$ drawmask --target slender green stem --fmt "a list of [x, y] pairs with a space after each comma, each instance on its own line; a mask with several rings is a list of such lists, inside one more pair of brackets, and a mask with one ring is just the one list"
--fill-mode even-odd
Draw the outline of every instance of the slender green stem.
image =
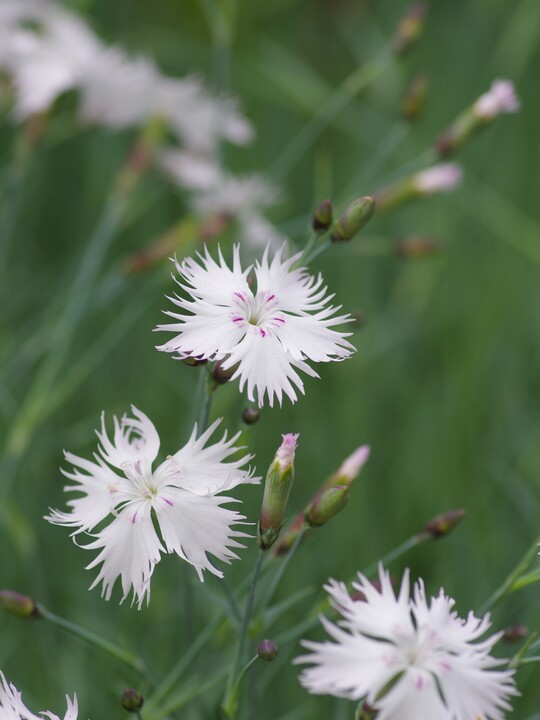
[[[211, 377], [207, 377], [205, 387], [205, 392], [202, 401], [201, 411], [200, 412], [198, 426], [199, 432], [203, 432], [208, 427], [211, 408], [216, 385], [213, 382]], [[204, 371], [206, 372], [206, 366], [203, 366]]]
[[179, 659], [158, 687], [146, 705], [146, 711], [151, 714], [154, 709], [158, 707], [161, 701], [172, 689], [176, 684], [182, 675], [191, 665], [212, 636], [222, 620], [221, 616], [216, 616], [213, 621], [209, 623], [193, 642], [188, 649]]
[[219, 585], [224, 594], [230, 609], [231, 613], [235, 620], [240, 623], [242, 619], [242, 614], [235, 596], [228, 582], [224, 576], [223, 578], [219, 579]]
[[148, 672], [143, 661], [137, 656], [115, 645], [93, 633], [77, 625], [54, 614], [43, 607], [39, 606], [40, 616], [70, 633], [84, 640], [95, 647], [107, 653], [111, 656], [128, 666], [140, 675], [144, 679], [149, 680], [148, 676]]
[[313, 248], [310, 253], [308, 253], [304, 259], [304, 263], [307, 265], [310, 263], [321, 254], [332, 246], [332, 242], [329, 238], [325, 238], [322, 242]]
[[238, 669], [243, 660], [249, 627], [254, 605], [257, 583], [265, 555], [264, 551], [259, 550], [257, 560], [253, 572], [251, 584], [246, 603], [242, 625], [239, 636], [234, 660], [230, 672], [223, 704], [223, 708], [230, 718], [234, 718], [236, 707], [236, 698], [234, 692], [237, 681]]
[[381, 54], [369, 62], [354, 70], [331, 95], [281, 153], [271, 167], [269, 173], [274, 179], [278, 180], [286, 176], [289, 172], [317, 140], [325, 129], [343, 112], [350, 103], [361, 91], [382, 74], [391, 66], [393, 59], [388, 50], [384, 50]]
[[247, 662], [240, 672], [235, 682], [233, 689], [233, 694], [237, 697], [238, 692], [244, 677], [251, 668], [259, 659], [258, 655], [255, 655]]
[[218, 672], [206, 682], [193, 685], [187, 689], [182, 690], [171, 699], [168, 703], [158, 710], [154, 712], [148, 712], [148, 709], [145, 709], [145, 716], [146, 720], [161, 720], [182, 707], [184, 707], [187, 703], [205, 693], [220, 682], [226, 675], [228, 671], [224, 668]]
[[405, 554], [410, 550], [429, 539], [429, 538], [423, 535], [418, 534], [414, 535], [398, 546], [390, 551], [377, 562], [373, 563], [364, 570], [363, 569], [363, 574], [369, 577], [377, 573], [380, 564], [386, 566]]
[[260, 612], [264, 612], [270, 603], [281, 582], [286, 571], [293, 557], [305, 536], [306, 528], [303, 527], [298, 534], [293, 543], [290, 549], [281, 562], [276, 573], [264, 595], [263, 604]]
[[479, 610], [479, 614], [483, 615], [490, 610], [502, 599], [508, 594], [512, 592], [512, 588], [515, 582], [527, 569], [538, 552], [538, 546], [540, 542], [540, 537], [537, 537], [514, 569], [509, 574], [503, 582], [482, 606]]

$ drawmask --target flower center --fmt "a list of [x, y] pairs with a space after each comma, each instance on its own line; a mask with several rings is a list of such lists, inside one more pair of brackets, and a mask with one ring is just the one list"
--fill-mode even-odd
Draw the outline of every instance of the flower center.
[[270, 291], [259, 291], [255, 296], [242, 292], [235, 292], [233, 296], [238, 312], [233, 312], [231, 320], [238, 326], [249, 325], [258, 329], [260, 334], [264, 337], [269, 326], [279, 327], [284, 324], [285, 320], [281, 312], [277, 312], [278, 299], [276, 295]]

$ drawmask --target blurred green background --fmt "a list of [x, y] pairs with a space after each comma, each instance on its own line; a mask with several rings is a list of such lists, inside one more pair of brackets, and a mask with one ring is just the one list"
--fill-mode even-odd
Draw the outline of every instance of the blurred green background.
[[[345, 512], [302, 546], [278, 594], [282, 599], [306, 586], [314, 591], [276, 626], [275, 634], [302, 620], [328, 577], [348, 579], [418, 530], [436, 513], [461, 506], [468, 512], [464, 523], [446, 540], [425, 544], [391, 567], [397, 578], [408, 565], [433, 594], [443, 585], [463, 614], [483, 604], [539, 533], [540, 501], [540, 372], [540, 299], [539, 136], [540, 6], [536, 0], [458, 0], [432, 3], [422, 41], [349, 105], [292, 166], [287, 168], [291, 142], [346, 77], [385, 47], [407, 3], [357, 0], [276, 0], [266, 3], [238, 0], [230, 54], [230, 87], [258, 133], [248, 149], [225, 148], [227, 165], [236, 172], [260, 171], [282, 184], [282, 201], [271, 218], [282, 231], [302, 243], [310, 210], [327, 196], [342, 204], [404, 173], [461, 109], [487, 90], [495, 76], [515, 81], [523, 111], [500, 119], [459, 153], [466, 177], [457, 192], [412, 205], [372, 221], [363, 240], [332, 249], [314, 263], [346, 310], [361, 310], [366, 321], [355, 333], [356, 356], [347, 362], [320, 367], [321, 381], [306, 379], [306, 396], [296, 404], [265, 410], [248, 437], [263, 475], [283, 432], [301, 432], [290, 514], [299, 510], [320, 482], [359, 444], [370, 443], [373, 453]], [[72, 544], [66, 531], [41, 520], [49, 507], [63, 507], [62, 448], [87, 457], [95, 446], [94, 432], [101, 410], [122, 414], [132, 402], [151, 417], [161, 434], [163, 454], [173, 452], [186, 440], [192, 426], [196, 371], [155, 351], [153, 334], [172, 286], [167, 261], [148, 273], [126, 276], [123, 260], [175, 224], [186, 213], [181, 198], [156, 175], [146, 178], [136, 194], [130, 217], [115, 239], [68, 347], [52, 331], [108, 193], [135, 136], [96, 130], [77, 131], [56, 142], [43, 141], [33, 153], [1, 227], [12, 236], [9, 260], [1, 271], [1, 433], [7, 439], [46, 351], [63, 354], [60, 381], [46, 388], [45, 411], [17, 462], [7, 459], [1, 479], [4, 522], [0, 529], [0, 585], [31, 594], [56, 612], [143, 654], [157, 679], [183, 653], [217, 608], [218, 582], [210, 576], [202, 589], [176, 557], [163, 560], [153, 575], [151, 605], [139, 612], [86, 591], [95, 574], [83, 569], [93, 556]], [[0, 616], [0, 666], [24, 693], [30, 706], [61, 711], [63, 693], [78, 692], [82, 718], [123, 718], [118, 692], [137, 680], [117, 662], [46, 624]], [[154, 56], [164, 71], [174, 75], [198, 73], [216, 82], [226, 51], [216, 51], [204, 6], [192, 0], [74, 0], [66, 5], [82, 12], [103, 38]], [[256, 667], [252, 701], [259, 719], [353, 718], [352, 703], [306, 696], [289, 661], [300, 649], [290, 642], [274, 665]], [[500, 604], [493, 615], [496, 628], [519, 622], [540, 630], [538, 588], [534, 585]], [[407, 83], [419, 72], [428, 73], [431, 85], [425, 116], [404, 131], [399, 111]], [[443, 251], [427, 258], [403, 259], [388, 251], [395, 238], [418, 233], [442, 239]], [[518, 674], [520, 692], [513, 718], [539, 718], [540, 688], [532, 665]], [[209, 658], [193, 665], [186, 677], [200, 683], [225, 663], [232, 636], [223, 628]], [[0, 156], [5, 203], [18, 132], [5, 116], [0, 129]], [[234, 386], [219, 389], [213, 415], [227, 414], [229, 427], [236, 428], [244, 403]], [[215, 717], [217, 691], [181, 710], [187, 720]], [[253, 542], [226, 574], [234, 587], [251, 568], [257, 551]], [[256, 520], [261, 492], [248, 486], [241, 492], [249, 519]], [[185, 614], [191, 586], [195, 596], [194, 621]]]

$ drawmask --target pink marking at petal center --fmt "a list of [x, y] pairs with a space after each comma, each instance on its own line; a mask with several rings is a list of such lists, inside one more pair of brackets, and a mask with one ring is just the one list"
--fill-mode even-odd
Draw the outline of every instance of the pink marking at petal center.
[[421, 690], [423, 687], [424, 681], [422, 676], [420, 674], [417, 678], [416, 683], [415, 682], [417, 690]]
[[131, 523], [134, 524], [136, 523], [136, 520], [138, 512], [137, 510], [133, 515], [132, 518]]
[[166, 498], [163, 498], [163, 499], [169, 506], [173, 507], [174, 505], [174, 503]]

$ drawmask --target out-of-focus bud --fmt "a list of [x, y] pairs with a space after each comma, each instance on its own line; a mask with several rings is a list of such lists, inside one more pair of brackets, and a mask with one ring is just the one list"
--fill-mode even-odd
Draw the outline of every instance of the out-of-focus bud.
[[426, 169], [382, 189], [375, 194], [379, 212], [384, 212], [395, 208], [407, 202], [441, 193], [450, 191], [460, 184], [462, 177], [462, 172], [459, 165], [451, 163], [442, 163]]
[[278, 538], [283, 521], [288, 500], [294, 477], [294, 460], [299, 435], [290, 433], [282, 436], [283, 440], [267, 473], [263, 500], [259, 519], [258, 534], [259, 545], [262, 550], [268, 550]]
[[414, 45], [420, 37], [423, 31], [426, 13], [427, 13], [427, 4], [422, 2], [417, 2], [410, 6], [399, 22], [392, 43], [392, 48], [394, 55], [400, 57], [406, 54]]
[[377, 711], [365, 701], [362, 705], [358, 706], [355, 716], [355, 720], [372, 720], [377, 716]]
[[339, 485], [327, 489], [315, 497], [305, 511], [305, 519], [308, 525], [314, 527], [322, 526], [330, 520], [346, 506], [350, 496], [350, 489], [349, 485]]
[[278, 647], [276, 643], [269, 639], [265, 639], [258, 644], [257, 649], [257, 654], [260, 659], [266, 662], [270, 662], [274, 660], [277, 656], [278, 652]]
[[215, 364], [211, 374], [213, 379], [218, 385], [225, 384], [231, 379], [237, 369], [237, 365], [233, 365], [231, 368], [224, 369], [223, 365], [223, 361], [217, 361]]
[[332, 223], [333, 219], [333, 206], [331, 200], [327, 199], [320, 204], [314, 212], [312, 216], [312, 228], [317, 234], [322, 234], [326, 232]]
[[520, 108], [520, 103], [516, 93], [514, 85], [511, 81], [498, 79], [493, 82], [489, 91], [478, 98], [473, 106], [473, 111], [476, 116], [485, 122], [489, 123], [501, 114], [509, 114], [517, 112]]
[[[370, 447], [365, 445], [357, 448], [323, 484], [312, 498], [304, 511], [298, 514], [287, 529], [281, 541], [274, 551], [274, 555], [283, 555], [289, 552], [301, 533], [305, 536], [311, 532], [314, 527], [325, 523], [345, 506], [349, 498], [349, 492], [351, 484], [358, 476], [369, 457]], [[331, 494], [327, 491], [338, 488], [338, 492]]]
[[354, 321], [353, 329], [359, 329], [363, 327], [366, 323], [366, 318], [365, 313], [361, 310], [354, 310], [350, 313]]
[[10, 614], [20, 618], [27, 618], [32, 617], [37, 618], [41, 617], [39, 607], [33, 599], [27, 596], [8, 590], [2, 590], [0, 593], [0, 607]]
[[144, 703], [144, 699], [142, 695], [136, 690], [132, 688], [127, 688], [123, 691], [121, 700], [123, 708], [129, 712], [134, 713], [138, 712], [142, 708]]
[[426, 102], [429, 83], [427, 75], [423, 74], [419, 74], [414, 78], [407, 91], [403, 101], [402, 110], [402, 114], [405, 120], [409, 122], [413, 122], [419, 119], [423, 113]]
[[441, 249], [441, 242], [435, 238], [419, 235], [413, 235], [400, 239], [397, 243], [394, 249], [395, 254], [401, 257], [409, 259], [414, 259], [426, 257], [438, 253]]
[[373, 215], [376, 207], [375, 199], [370, 196], [365, 196], [354, 201], [347, 206], [338, 220], [332, 227], [331, 240], [333, 243], [351, 240], [369, 221]]
[[508, 643], [515, 643], [519, 642], [525, 638], [529, 635], [529, 630], [526, 626], [518, 624], [505, 628], [503, 632], [502, 640]]
[[463, 174], [460, 166], [454, 163], [440, 163], [420, 172], [413, 176], [413, 182], [418, 193], [424, 197], [439, 193], [451, 191], [461, 183]]
[[323, 487], [325, 489], [341, 485], [350, 486], [360, 473], [362, 469], [367, 462], [371, 451], [369, 446], [364, 445], [357, 448], [351, 455], [347, 457], [336, 471], [328, 478]]
[[304, 517], [304, 512], [300, 512], [296, 517], [292, 523], [290, 524], [280, 542], [274, 549], [274, 554], [279, 556], [287, 554], [291, 549], [296, 541], [300, 533], [305, 531], [307, 527]]
[[427, 523], [423, 529], [419, 534], [419, 536], [427, 539], [437, 539], [447, 536], [461, 521], [465, 515], [465, 509], [455, 509], [437, 516]]
[[456, 119], [439, 137], [436, 142], [436, 148], [439, 155], [445, 157], [459, 150], [466, 141], [484, 127], [490, 124], [497, 117], [502, 114], [508, 114], [518, 112], [520, 105], [513, 83], [507, 80], [495, 80], [488, 92], [482, 95], [468, 108], [461, 113]]
[[257, 423], [260, 417], [260, 412], [257, 408], [249, 407], [244, 409], [242, 413], [242, 419], [245, 424], [250, 425]]

